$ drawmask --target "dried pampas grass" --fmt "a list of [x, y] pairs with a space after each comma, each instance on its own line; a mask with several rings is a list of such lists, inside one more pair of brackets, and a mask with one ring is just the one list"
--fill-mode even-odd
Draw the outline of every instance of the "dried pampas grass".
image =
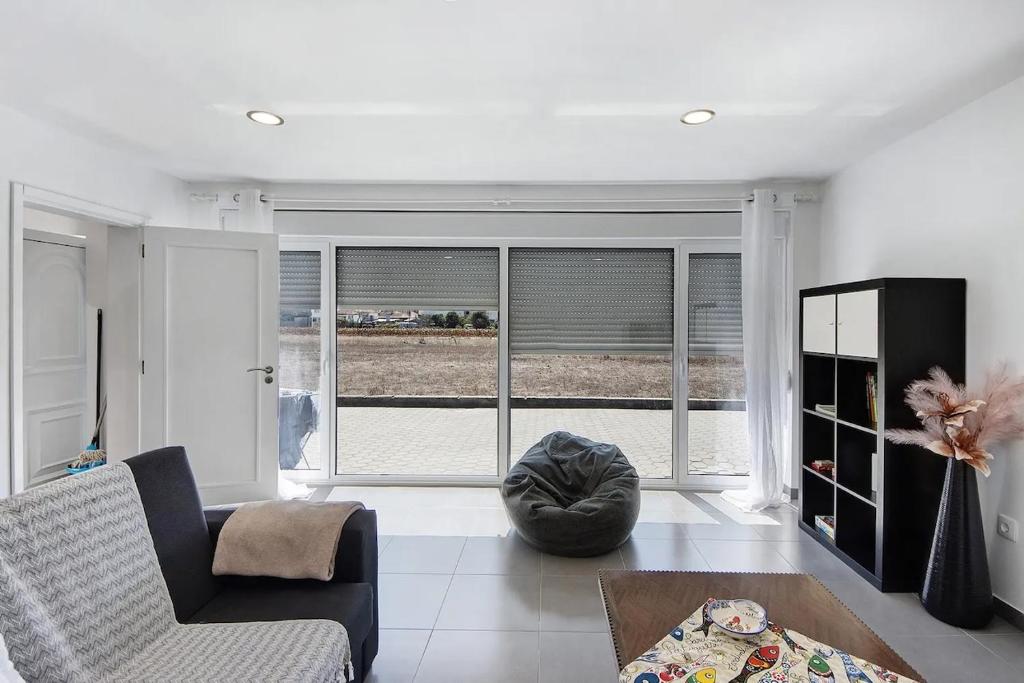
[[993, 457], [986, 448], [993, 444], [1024, 437], [1024, 377], [1011, 375], [1005, 362], [988, 374], [983, 391], [977, 395], [972, 394], [964, 385], [955, 383], [941, 367], [933, 367], [929, 372], [928, 378], [916, 381], [907, 387], [905, 401], [922, 422], [922, 430], [890, 429], [885, 432], [885, 437], [894, 443], [918, 445], [940, 455], [963, 460], [986, 476], [990, 474], [988, 462]]

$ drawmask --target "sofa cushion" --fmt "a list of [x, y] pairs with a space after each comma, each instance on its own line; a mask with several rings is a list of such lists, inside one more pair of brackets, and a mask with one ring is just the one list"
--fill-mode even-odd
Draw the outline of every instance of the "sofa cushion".
[[273, 621], [295, 619], [326, 619], [344, 624], [351, 642], [356, 646], [364, 641], [373, 624], [373, 591], [369, 583], [336, 583], [311, 580], [291, 580], [266, 578], [232, 577], [225, 581], [225, 587], [206, 605], [191, 617], [189, 623], [209, 623], [255, 621]]
[[335, 683], [347, 680], [345, 668], [341, 663], [346, 661], [348, 645], [345, 629], [335, 622], [319, 620], [303, 620], [269, 623], [243, 623], [188, 625], [178, 626], [167, 633], [110, 676], [111, 681], [189, 681], [194, 683], [229, 681], [300, 681], [312, 683]]
[[176, 446], [158, 449], [125, 460], [135, 478], [156, 552], [178, 620], [184, 622], [212, 598], [219, 591], [218, 583], [211, 570], [213, 551], [206, 520], [194, 478], [184, 448]]

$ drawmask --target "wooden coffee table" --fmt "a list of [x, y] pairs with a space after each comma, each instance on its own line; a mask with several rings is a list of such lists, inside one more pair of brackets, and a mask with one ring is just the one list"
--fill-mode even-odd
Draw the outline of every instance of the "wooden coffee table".
[[925, 680], [813, 576], [800, 574], [685, 572], [600, 570], [599, 582], [612, 637], [619, 669], [638, 658], [694, 612], [709, 598], [749, 598], [764, 606], [771, 621], [917, 681]]

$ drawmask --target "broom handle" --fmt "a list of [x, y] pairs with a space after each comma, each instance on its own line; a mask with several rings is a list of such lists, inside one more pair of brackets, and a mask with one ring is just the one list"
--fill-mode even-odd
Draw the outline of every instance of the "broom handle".
[[102, 371], [102, 352], [103, 330], [103, 313], [102, 309], [97, 309], [97, 336], [96, 391], [96, 410], [97, 432], [94, 438], [98, 437], [98, 433], [99, 423], [101, 419]]

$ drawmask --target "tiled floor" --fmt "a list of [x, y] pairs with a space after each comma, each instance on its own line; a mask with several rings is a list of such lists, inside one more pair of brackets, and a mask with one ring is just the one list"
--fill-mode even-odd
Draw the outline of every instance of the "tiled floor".
[[[632, 539], [620, 549], [601, 558], [571, 559], [542, 555], [524, 545], [500, 520], [491, 489], [412, 489], [393, 491], [366, 488], [330, 491], [330, 499], [361, 497], [380, 511], [383, 534], [380, 544], [381, 649], [369, 680], [374, 683], [487, 681], [492, 682], [616, 681], [615, 664], [595, 577], [600, 567], [691, 570], [808, 572], [817, 575], [833, 592], [933, 683], [1024, 681], [1024, 634], [999, 619], [982, 632], [966, 632], [930, 618], [912, 594], [881, 594], [798, 530], [795, 510], [786, 508], [759, 515], [746, 515], [728, 507], [716, 494], [645, 493], [641, 516]], [[472, 517], [491, 509], [492, 521], [482, 525]], [[408, 514], [421, 518], [417, 525], [401, 521]], [[462, 517], [466, 531], [457, 534], [458, 516]], [[429, 521], [439, 511], [440, 522]]]

